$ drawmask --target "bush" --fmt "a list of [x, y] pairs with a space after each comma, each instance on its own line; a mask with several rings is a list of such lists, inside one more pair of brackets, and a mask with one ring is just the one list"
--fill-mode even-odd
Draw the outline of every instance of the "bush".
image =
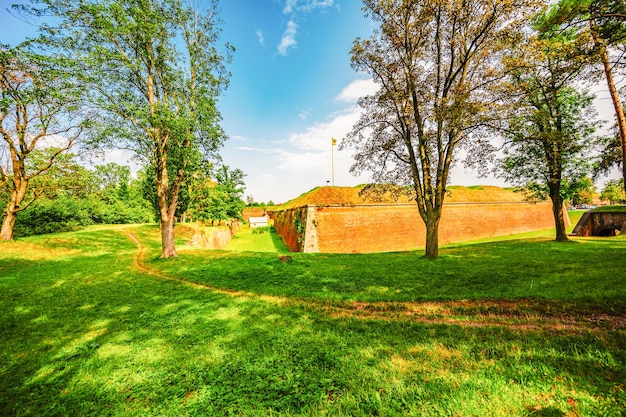
[[14, 234], [15, 237], [19, 237], [31, 235], [67, 231], [72, 230], [79, 226], [93, 224], [89, 211], [83, 207], [74, 199], [61, 197], [53, 200], [43, 200], [24, 211], [18, 214]]
[[79, 199], [75, 197], [62, 196], [51, 200], [41, 200], [18, 215], [14, 233], [14, 237], [20, 237], [39, 234], [69, 231], [76, 229], [77, 227], [95, 224], [116, 224], [145, 223], [153, 221], [152, 211], [147, 205], [133, 204], [133, 202], [126, 203], [120, 200], [110, 203], [94, 198]]

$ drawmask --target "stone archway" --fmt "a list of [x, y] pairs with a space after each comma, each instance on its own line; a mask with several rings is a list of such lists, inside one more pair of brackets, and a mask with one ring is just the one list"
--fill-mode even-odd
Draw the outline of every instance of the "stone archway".
[[579, 236], [601, 236], [605, 237], [618, 235], [622, 232], [626, 232], [626, 211], [624, 211], [617, 209], [614, 212], [604, 208], [600, 211], [591, 210], [587, 212], [583, 215], [574, 229], [572, 234]]
[[615, 227], [606, 227], [602, 229], [601, 229], [596, 232], [595, 236], [604, 237], [609, 237], [618, 236], [621, 232], [621, 230]]

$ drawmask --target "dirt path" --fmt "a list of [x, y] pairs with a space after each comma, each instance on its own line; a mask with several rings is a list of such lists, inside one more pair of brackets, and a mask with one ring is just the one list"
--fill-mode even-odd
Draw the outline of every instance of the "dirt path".
[[236, 291], [224, 290], [204, 284], [197, 283], [181, 278], [168, 275], [157, 269], [149, 267], [142, 261], [145, 253], [145, 247], [138, 237], [133, 233], [122, 227], [121, 231], [138, 246], [138, 250], [134, 260], [134, 266], [142, 272], [149, 275], [163, 279], [179, 282], [192, 287], [202, 289], [208, 290], [233, 296], [243, 296], [247, 297], [256, 296], [255, 294]]
[[533, 331], [541, 330], [571, 333], [602, 332], [626, 329], [626, 315], [613, 315], [588, 312], [573, 313], [569, 312], [552, 311], [554, 306], [532, 300], [472, 300], [428, 302], [335, 302], [273, 296], [240, 291], [222, 289], [208, 285], [194, 282], [178, 277], [171, 276], [148, 266], [143, 262], [145, 247], [139, 238], [133, 233], [123, 228], [122, 232], [137, 245], [138, 249], [134, 261], [134, 266], [143, 273], [162, 279], [174, 281], [196, 288], [236, 297], [255, 299], [276, 305], [299, 308], [333, 317], [382, 321], [407, 320], [427, 324], [440, 324], [473, 327], [504, 327], [512, 330]]

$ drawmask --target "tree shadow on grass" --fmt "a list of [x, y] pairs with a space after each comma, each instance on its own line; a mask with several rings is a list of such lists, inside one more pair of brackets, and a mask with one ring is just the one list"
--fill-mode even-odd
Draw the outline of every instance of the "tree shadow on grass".
[[287, 246], [274, 227], [272, 227], [274, 226], [270, 227], [270, 235], [275, 248], [277, 253], [282, 254], [291, 252], [290, 251], [290, 250]]
[[[251, 295], [228, 295], [140, 273], [131, 268], [133, 257], [114, 251], [108, 256], [86, 256], [71, 262], [50, 260], [22, 263], [12, 270], [13, 280], [0, 280], [0, 303], [0, 415], [147, 415], [322, 415], [345, 416], [394, 415], [553, 415], [618, 415], [626, 403], [623, 382], [626, 378], [626, 335], [624, 329], [591, 332], [518, 329], [502, 326], [469, 326], [411, 321], [399, 316], [340, 317], [309, 305], [265, 299]], [[260, 269], [293, 267], [273, 259], [261, 257]], [[231, 285], [239, 276], [233, 272]]]
[[[549, 415], [575, 411], [572, 404], [582, 404], [582, 415], [592, 415], [624, 404], [626, 397], [619, 381], [626, 380], [624, 331], [601, 335], [522, 331], [488, 327], [480, 328], [390, 320], [337, 318], [309, 310], [263, 302], [246, 296], [233, 297], [132, 273], [115, 279], [88, 275], [57, 285], [56, 278], [26, 278], [24, 284], [40, 286], [46, 290], [29, 292], [19, 299], [3, 300], [13, 325], [2, 325], [3, 360], [0, 411], [1, 415], [268, 415], [279, 412], [283, 415], [318, 414], [345, 416], [426, 414], [491, 415], [501, 406], [511, 415], [529, 415], [530, 409]], [[56, 268], [48, 263], [41, 266]]]

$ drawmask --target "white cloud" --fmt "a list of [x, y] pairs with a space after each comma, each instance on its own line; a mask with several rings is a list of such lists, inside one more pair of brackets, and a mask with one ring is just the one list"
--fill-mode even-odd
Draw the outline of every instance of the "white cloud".
[[[242, 166], [247, 175], [246, 180], [246, 195], [253, 195], [257, 201], [266, 201], [272, 199], [275, 203], [286, 202], [315, 187], [326, 185], [333, 177], [332, 167], [334, 162], [334, 180], [336, 186], [354, 186], [368, 181], [369, 174], [358, 177], [353, 176], [349, 171], [354, 162], [351, 149], [340, 150], [336, 147], [332, 148], [332, 137], [340, 140], [348, 134], [360, 116], [360, 109], [353, 105], [347, 105], [345, 109], [330, 115], [326, 121], [317, 122], [302, 130], [291, 134], [285, 140], [267, 141], [265, 145], [249, 146], [239, 143], [230, 148], [225, 160], [232, 166]], [[350, 90], [348, 85], [343, 91]]]
[[306, 111], [302, 111], [298, 116], [301, 120], [305, 120], [309, 117], [310, 113], [309, 111], [305, 110]]
[[297, 44], [295, 38], [297, 31], [297, 27], [296, 23], [292, 20], [290, 20], [287, 25], [287, 27], [284, 32], [282, 36], [281, 41], [277, 49], [280, 54], [284, 56], [288, 54], [289, 49]]
[[237, 151], [250, 152], [260, 154], [271, 154], [277, 152], [274, 150], [270, 149], [266, 149], [258, 147], [240, 146], [238, 146], [233, 149], [239, 150]]
[[332, 115], [331, 121], [320, 123], [316, 123], [302, 132], [291, 134], [288, 139], [291, 144], [296, 147], [305, 150], [315, 150], [319, 151], [330, 150], [331, 144], [331, 139], [334, 137], [338, 139], [342, 138], [350, 131], [352, 127], [357, 121], [359, 117], [359, 110], [356, 108], [351, 108]]
[[[324, 9], [332, 7], [340, 8], [334, 4], [334, 0], [285, 0], [285, 5], [282, 13], [291, 17], [284, 32], [283, 33], [280, 44], [277, 48], [280, 55], [285, 56], [288, 54], [290, 48], [295, 46], [297, 44], [296, 37], [298, 27], [295, 22], [298, 15], [309, 13], [316, 9]], [[257, 32], [257, 36], [259, 36], [259, 32]]]
[[301, 11], [308, 12], [314, 9], [319, 8], [323, 9], [324, 8], [333, 7], [334, 5], [334, 0], [310, 0], [303, 2], [303, 4], [299, 7]]
[[[37, 139], [36, 145], [36, 149], [41, 150], [46, 149], [52, 147], [60, 148], [64, 148], [68, 146], [70, 139], [67, 137], [60, 134], [51, 134]], [[26, 142], [30, 144], [34, 137], [34, 136], [27, 135]]]
[[294, 10], [297, 5], [298, 0], [287, 0], [284, 7], [283, 12], [285, 14], [289, 14], [293, 13]]
[[335, 6], [334, 0], [286, 0], [285, 5], [283, 9], [283, 13], [289, 15], [298, 12], [309, 12], [313, 10], [318, 8], [322, 9]]
[[319, 172], [323, 170], [327, 164], [323, 157], [323, 154], [318, 152], [282, 152], [279, 156], [282, 161], [279, 165], [278, 168], [289, 173], [294, 174], [309, 172], [311, 173], [315, 172]]
[[243, 136], [239, 135], [233, 135], [229, 136], [229, 138], [234, 140], [244, 142], [248, 142], [249, 140], [249, 139]]
[[257, 30], [256, 33], [256, 35], [260, 44], [263, 46], [265, 46], [264, 34], [263, 33], [261, 30]]
[[338, 96], [335, 97], [335, 101], [350, 103], [354, 103], [361, 97], [373, 94], [380, 88], [373, 80], [369, 79], [360, 79], [352, 82], [341, 91]]

